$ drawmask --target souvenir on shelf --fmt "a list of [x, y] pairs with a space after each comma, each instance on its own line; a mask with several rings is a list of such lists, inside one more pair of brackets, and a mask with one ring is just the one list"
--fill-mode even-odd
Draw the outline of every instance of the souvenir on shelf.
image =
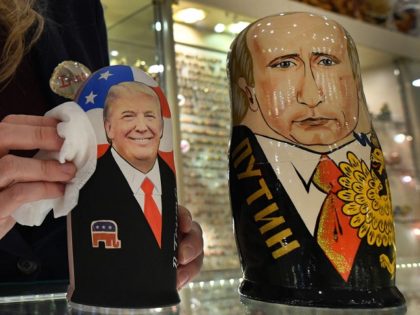
[[404, 298], [395, 285], [396, 262], [395, 235], [390, 193], [383, 153], [371, 123], [363, 91], [357, 53], [354, 42], [346, 30], [333, 20], [312, 14], [295, 12], [269, 16], [252, 23], [238, 35], [232, 44], [228, 59], [233, 125], [229, 157], [231, 199], [235, 231], [243, 274], [240, 292], [243, 297], [262, 301], [293, 305], [341, 308], [404, 308]]
[[230, 203], [228, 194], [227, 169], [227, 152], [230, 135], [230, 111], [228, 85], [226, 73], [226, 54], [177, 44], [175, 47], [176, 55], [177, 81], [178, 90], [181, 148], [183, 164], [183, 202], [192, 213], [195, 219], [200, 222], [206, 237], [206, 246], [203, 270], [226, 269], [235, 269], [239, 267], [235, 242], [231, 236], [232, 228], [230, 220]]
[[173, 305], [179, 302], [176, 286], [177, 251], [177, 208], [175, 170], [172, 147], [171, 115], [166, 98], [156, 82], [141, 70], [127, 66], [109, 66], [101, 69], [90, 76], [78, 91], [75, 101], [87, 114], [95, 130], [97, 142], [97, 163], [95, 171], [80, 192], [78, 203], [68, 216], [68, 232], [70, 281], [68, 299], [76, 309], [85, 306], [112, 308], [153, 308]]

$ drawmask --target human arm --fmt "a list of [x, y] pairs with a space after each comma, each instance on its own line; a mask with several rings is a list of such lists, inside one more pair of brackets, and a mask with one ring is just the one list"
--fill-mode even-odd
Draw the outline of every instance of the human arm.
[[75, 166], [71, 163], [67, 163], [61, 164], [57, 161], [49, 160], [40, 160], [33, 158], [20, 157], [9, 153], [12, 150], [26, 150], [41, 149], [51, 151], [59, 151], [64, 141], [57, 134], [56, 127], [58, 120], [47, 117], [23, 115], [9, 115], [0, 122], [0, 206], [0, 239], [14, 226], [15, 221], [11, 215], [18, 207], [26, 203], [44, 199], [51, 199], [61, 197], [64, 193], [65, 183], [74, 177], [76, 170]]

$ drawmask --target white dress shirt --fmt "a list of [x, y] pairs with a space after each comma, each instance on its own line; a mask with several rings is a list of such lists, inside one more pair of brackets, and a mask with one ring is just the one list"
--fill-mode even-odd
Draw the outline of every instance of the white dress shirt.
[[[285, 189], [311, 234], [314, 235], [314, 232], [317, 218], [326, 194], [320, 191], [313, 183], [311, 179], [317, 165], [320, 159], [321, 154], [309, 151], [288, 143], [272, 139], [264, 136], [256, 135], [257, 139], [265, 154], [268, 161], [272, 166], [279, 180]], [[328, 154], [329, 158], [333, 160], [338, 166], [341, 161], [348, 162], [346, 155], [349, 151], [353, 152], [358, 158], [363, 160], [370, 169], [370, 158], [371, 148], [369, 145], [363, 146], [356, 140]], [[305, 185], [301, 182], [304, 181]]]
[[159, 168], [159, 164], [157, 158], [153, 167], [149, 172], [145, 174], [141, 172], [135, 168], [119, 155], [115, 149], [111, 148], [112, 156], [113, 154], [114, 159], [122, 172], [130, 187], [132, 191], [135, 198], [143, 211], [143, 213], [145, 208], [144, 205], [145, 199], [143, 190], [141, 189], [141, 185], [146, 176], [148, 177], [154, 185], [153, 194], [153, 198], [161, 214], [162, 212], [162, 201], [161, 197], [162, 193], [161, 184], [161, 180]]

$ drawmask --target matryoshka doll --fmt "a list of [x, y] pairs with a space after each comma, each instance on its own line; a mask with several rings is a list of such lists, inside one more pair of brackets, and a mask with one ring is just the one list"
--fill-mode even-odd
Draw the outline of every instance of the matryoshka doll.
[[74, 308], [92, 311], [96, 308], [127, 309], [160, 308], [180, 303], [176, 287], [177, 249], [177, 205], [175, 171], [172, 146], [171, 116], [167, 100], [156, 82], [141, 70], [127, 66], [110, 66], [99, 70], [90, 76], [79, 91], [76, 101], [86, 112], [96, 132], [98, 144], [98, 158], [95, 172], [80, 192], [78, 203], [68, 217], [68, 231], [70, 274], [68, 298]]
[[357, 53], [354, 42], [346, 30], [333, 20], [308, 13], [285, 13], [262, 18], [251, 24], [237, 36], [232, 44], [228, 59], [233, 125], [230, 153], [230, 190], [235, 232], [244, 278], [239, 291], [245, 297], [257, 300], [292, 305], [346, 308], [375, 308], [404, 307], [404, 298], [395, 285], [396, 260], [394, 226], [389, 186], [381, 148], [371, 123], [363, 91]]

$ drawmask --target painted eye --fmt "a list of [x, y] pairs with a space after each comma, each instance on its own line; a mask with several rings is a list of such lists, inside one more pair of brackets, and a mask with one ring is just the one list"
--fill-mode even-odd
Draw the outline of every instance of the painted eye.
[[131, 115], [125, 115], [121, 117], [125, 120], [129, 120], [133, 118], [135, 116]]
[[331, 66], [337, 64], [332, 58], [326, 57], [324, 57], [317, 63], [324, 66]]
[[156, 118], [157, 117], [153, 114], [149, 113], [150, 114], [145, 114], [145, 118], [149, 119], [147, 120], [152, 120]]
[[280, 68], [285, 69], [290, 68], [297, 65], [296, 64], [296, 63], [291, 60], [282, 60], [284, 61], [276, 62], [269, 66], [272, 68]]

